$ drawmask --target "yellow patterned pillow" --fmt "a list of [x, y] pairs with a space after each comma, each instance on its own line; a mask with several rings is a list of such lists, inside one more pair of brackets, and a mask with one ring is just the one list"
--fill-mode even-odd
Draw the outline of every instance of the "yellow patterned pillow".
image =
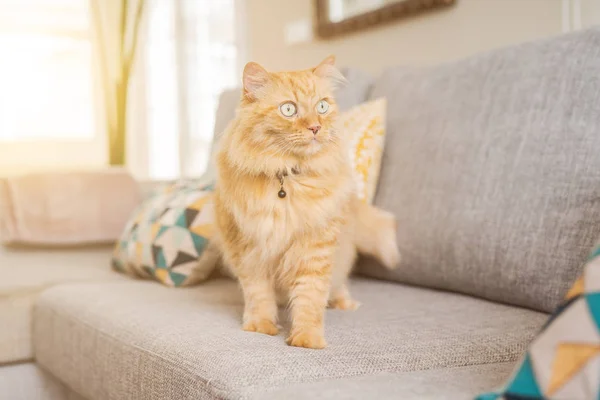
[[339, 122], [345, 134], [349, 136], [350, 140], [351, 162], [352, 162], [358, 189], [358, 198], [365, 203], [372, 203], [378, 182], [385, 139], [385, 127], [386, 107], [387, 103], [385, 97], [363, 103], [341, 114]]

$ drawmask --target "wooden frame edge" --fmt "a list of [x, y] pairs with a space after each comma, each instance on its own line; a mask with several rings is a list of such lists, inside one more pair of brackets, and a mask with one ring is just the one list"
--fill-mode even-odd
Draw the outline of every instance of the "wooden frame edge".
[[327, 39], [345, 34], [359, 31], [371, 27], [386, 24], [390, 22], [424, 12], [454, 5], [458, 0], [406, 0], [399, 3], [387, 5], [378, 9], [354, 16], [339, 22], [330, 22], [327, 17], [328, 11], [328, 7], [327, 0], [315, 0], [316, 24], [316, 33], [319, 38]]

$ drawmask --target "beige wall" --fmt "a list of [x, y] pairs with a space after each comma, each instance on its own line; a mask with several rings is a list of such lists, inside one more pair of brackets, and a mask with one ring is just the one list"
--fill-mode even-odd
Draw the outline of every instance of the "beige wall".
[[580, 5], [581, 23], [582, 27], [585, 27], [593, 25], [598, 25], [600, 22], [600, 0], [579, 0]]
[[[459, 58], [485, 50], [561, 33], [564, 27], [563, 14], [564, 0], [458, 0], [453, 8], [392, 23], [388, 26], [372, 29], [333, 40], [314, 40], [286, 46], [284, 32], [287, 24], [300, 20], [312, 20], [314, 0], [246, 0], [248, 45], [247, 59], [256, 61], [273, 70], [305, 68], [313, 64], [331, 53], [336, 54], [339, 65], [351, 65], [376, 74], [387, 66], [404, 64], [413, 65], [431, 64]], [[581, 0], [587, 8], [587, 3], [600, 0]]]

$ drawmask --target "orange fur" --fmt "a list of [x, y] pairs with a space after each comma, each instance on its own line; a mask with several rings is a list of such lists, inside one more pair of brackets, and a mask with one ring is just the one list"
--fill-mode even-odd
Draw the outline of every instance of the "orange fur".
[[[357, 200], [349, 159], [347, 143], [334, 126], [338, 112], [333, 93], [335, 83], [343, 79], [330, 56], [315, 68], [303, 71], [270, 73], [257, 64], [249, 62], [244, 71], [244, 91], [236, 117], [223, 136], [217, 156], [218, 181], [215, 196], [215, 206], [217, 233], [214, 239], [221, 251], [224, 263], [239, 281], [244, 295], [243, 329], [272, 335], [277, 334], [277, 304], [279, 294], [283, 293], [290, 305], [292, 324], [288, 345], [321, 349], [326, 346], [323, 327], [326, 305], [342, 309], [355, 309], [359, 304], [351, 299], [346, 283], [358, 250], [376, 256], [390, 268], [398, 264], [399, 256], [395, 243], [395, 219], [390, 215]], [[290, 117], [283, 114], [279, 105], [293, 101], [298, 112]], [[323, 98], [330, 104], [326, 113], [319, 113], [316, 107]], [[283, 187], [287, 194], [285, 198], [278, 198], [282, 173], [288, 174], [284, 178]], [[311, 130], [316, 126], [321, 126], [315, 135]]]

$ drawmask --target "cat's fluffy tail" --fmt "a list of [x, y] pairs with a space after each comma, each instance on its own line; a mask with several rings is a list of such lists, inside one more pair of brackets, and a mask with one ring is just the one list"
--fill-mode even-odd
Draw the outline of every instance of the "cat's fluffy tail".
[[355, 208], [357, 218], [354, 231], [354, 241], [359, 253], [372, 256], [388, 269], [395, 269], [400, 262], [401, 256], [396, 243], [396, 220], [393, 214], [373, 206], [361, 202], [357, 200], [357, 204]]

